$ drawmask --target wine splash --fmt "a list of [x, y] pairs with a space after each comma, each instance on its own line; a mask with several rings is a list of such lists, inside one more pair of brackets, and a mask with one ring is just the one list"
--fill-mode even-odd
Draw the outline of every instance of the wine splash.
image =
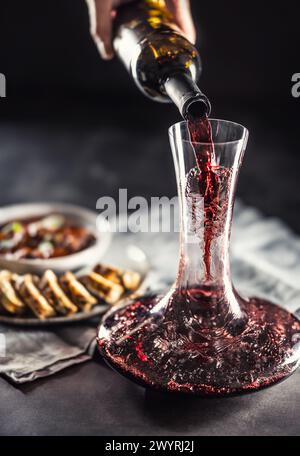
[[[220, 170], [215, 161], [214, 144], [213, 145], [211, 126], [208, 117], [206, 116], [198, 119], [190, 119], [188, 122], [188, 127], [194, 149], [196, 162], [196, 168], [189, 173], [186, 188], [186, 197], [189, 198], [193, 193], [191, 190], [193, 187], [192, 183], [196, 177], [198, 184], [197, 193], [203, 198], [204, 206], [204, 231], [205, 229], [204, 240], [205, 245], [204, 252], [204, 259], [206, 270], [206, 278], [210, 279], [210, 264], [211, 260], [210, 255], [211, 242], [214, 235], [215, 222], [220, 218], [221, 183], [222, 175], [227, 170]], [[192, 213], [197, 214], [197, 207], [192, 207]]]

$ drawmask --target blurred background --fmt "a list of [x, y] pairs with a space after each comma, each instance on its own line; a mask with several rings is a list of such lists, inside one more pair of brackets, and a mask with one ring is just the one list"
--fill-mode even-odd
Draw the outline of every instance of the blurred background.
[[[89, 34], [87, 9], [84, 0], [23, 0], [16, 1], [2, 0], [0, 16], [0, 72], [5, 74], [7, 81], [7, 98], [0, 99], [0, 177], [1, 187], [0, 204], [34, 201], [65, 201], [95, 208], [96, 200], [103, 195], [117, 196], [119, 188], [128, 188], [128, 196], [174, 196], [176, 192], [175, 179], [167, 132], [168, 126], [181, 119], [174, 106], [157, 104], [145, 98], [134, 85], [119, 61], [105, 62], [101, 60]], [[287, 7], [256, 0], [242, 2], [235, 0], [220, 2], [192, 0], [192, 8], [198, 31], [198, 44], [202, 57], [204, 70], [200, 83], [201, 88], [209, 97], [213, 106], [213, 116], [242, 123], [250, 129], [250, 139], [238, 188], [238, 195], [246, 203], [256, 206], [267, 215], [278, 216], [285, 220], [291, 228], [300, 233], [300, 205], [299, 176], [300, 160], [298, 137], [300, 100], [291, 97], [292, 75], [300, 71], [299, 52], [299, 14], [296, 2], [289, 2]]]

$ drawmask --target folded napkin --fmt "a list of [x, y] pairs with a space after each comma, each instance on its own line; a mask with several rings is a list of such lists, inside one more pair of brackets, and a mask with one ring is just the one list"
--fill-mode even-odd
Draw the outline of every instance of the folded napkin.
[[0, 358], [0, 373], [16, 383], [23, 383], [47, 376], [51, 375], [69, 366], [89, 360], [92, 356], [95, 349], [95, 337], [97, 321], [93, 320], [88, 322], [82, 322], [81, 324], [58, 326], [53, 326], [39, 329], [35, 328], [17, 327], [1, 325], [0, 332], [5, 336], [5, 357]]
[[[238, 201], [236, 205], [232, 241], [232, 265], [233, 279], [238, 290], [248, 296], [260, 296], [281, 304], [291, 311], [296, 312], [300, 307], [300, 238], [294, 235], [283, 223], [276, 219], [265, 218], [256, 209], [246, 207]], [[71, 365], [83, 362], [91, 358], [95, 349], [95, 334], [100, 318], [78, 324], [44, 328], [25, 328], [0, 325], [0, 373], [16, 383], [22, 383], [51, 375]], [[121, 262], [124, 246], [128, 244], [135, 244], [144, 250], [148, 256], [151, 264], [151, 270], [148, 280], [152, 290], [162, 289], [170, 285], [174, 279], [176, 273], [178, 253], [178, 233], [121, 233], [115, 235], [110, 253], [104, 260], [109, 262], [112, 249], [115, 253], [113, 262], [118, 264], [118, 254]], [[159, 211], [155, 222], [159, 223]], [[5, 340], [6, 347], [2, 347]]]

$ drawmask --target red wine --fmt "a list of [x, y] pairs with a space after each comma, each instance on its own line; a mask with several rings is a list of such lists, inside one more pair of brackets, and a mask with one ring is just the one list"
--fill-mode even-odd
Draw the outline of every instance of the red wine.
[[[216, 234], [217, 227], [220, 226], [223, 218], [221, 212], [225, 213], [227, 209], [228, 196], [223, 194], [222, 189], [222, 183], [224, 178], [228, 180], [230, 170], [217, 166], [215, 156], [211, 125], [207, 115], [201, 118], [191, 119], [187, 122], [195, 155], [197, 169], [190, 172], [187, 183], [186, 194], [187, 198], [191, 192], [192, 182], [196, 177], [198, 183], [196, 191], [203, 198], [204, 208], [204, 260], [206, 271], [206, 279], [209, 280], [211, 275], [211, 247], [212, 241]], [[193, 207], [192, 211], [197, 214], [199, 208]]]
[[[99, 349], [113, 367], [143, 385], [170, 391], [197, 393], [201, 395], [221, 394], [234, 394], [244, 391], [254, 391], [283, 379], [294, 371], [297, 363], [292, 358], [297, 337], [300, 342], [300, 322], [290, 313], [267, 301], [255, 299], [242, 303], [242, 309], [249, 315], [246, 329], [240, 335], [235, 335], [225, 326], [216, 324], [222, 311], [222, 297], [219, 291], [200, 289], [191, 289], [186, 293], [181, 293], [173, 296], [171, 305], [159, 312], [155, 312], [155, 307], [163, 297], [148, 297], [135, 301], [130, 305], [107, 317], [104, 323], [106, 335], [99, 334]], [[190, 312], [185, 319], [177, 315], [189, 306], [193, 309], [192, 318]]]

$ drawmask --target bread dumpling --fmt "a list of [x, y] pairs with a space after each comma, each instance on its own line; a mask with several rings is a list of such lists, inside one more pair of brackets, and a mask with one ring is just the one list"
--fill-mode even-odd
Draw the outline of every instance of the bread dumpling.
[[74, 274], [70, 272], [67, 272], [61, 277], [60, 282], [65, 292], [76, 305], [81, 309], [86, 312], [90, 311], [92, 307], [98, 303], [98, 300], [91, 294], [89, 292], [80, 281], [76, 278]]
[[116, 303], [122, 296], [125, 290], [122, 286], [101, 276], [102, 275], [92, 272], [82, 278], [81, 280], [83, 283], [91, 293], [107, 302], [107, 303], [112, 305]]
[[118, 284], [122, 285], [125, 289], [129, 291], [133, 291], [137, 289], [141, 281], [141, 277], [139, 273], [133, 271], [127, 270], [122, 270], [122, 269], [110, 266], [98, 264], [94, 269], [94, 273], [95, 272], [101, 275], [105, 278]]
[[23, 276], [21, 281], [19, 282], [18, 289], [19, 293], [24, 301], [32, 311], [39, 319], [43, 320], [53, 316], [55, 316], [55, 310], [41, 293], [37, 286], [37, 279], [28, 274]]
[[25, 312], [26, 306], [19, 297], [13, 285], [13, 274], [8, 271], [4, 270], [0, 272], [0, 304], [8, 313], [16, 315], [20, 315]]
[[39, 284], [39, 288], [50, 304], [52, 306], [53, 306], [57, 313], [64, 315], [69, 315], [77, 312], [78, 308], [68, 297], [63, 290], [56, 276], [52, 270], [46, 270]]

